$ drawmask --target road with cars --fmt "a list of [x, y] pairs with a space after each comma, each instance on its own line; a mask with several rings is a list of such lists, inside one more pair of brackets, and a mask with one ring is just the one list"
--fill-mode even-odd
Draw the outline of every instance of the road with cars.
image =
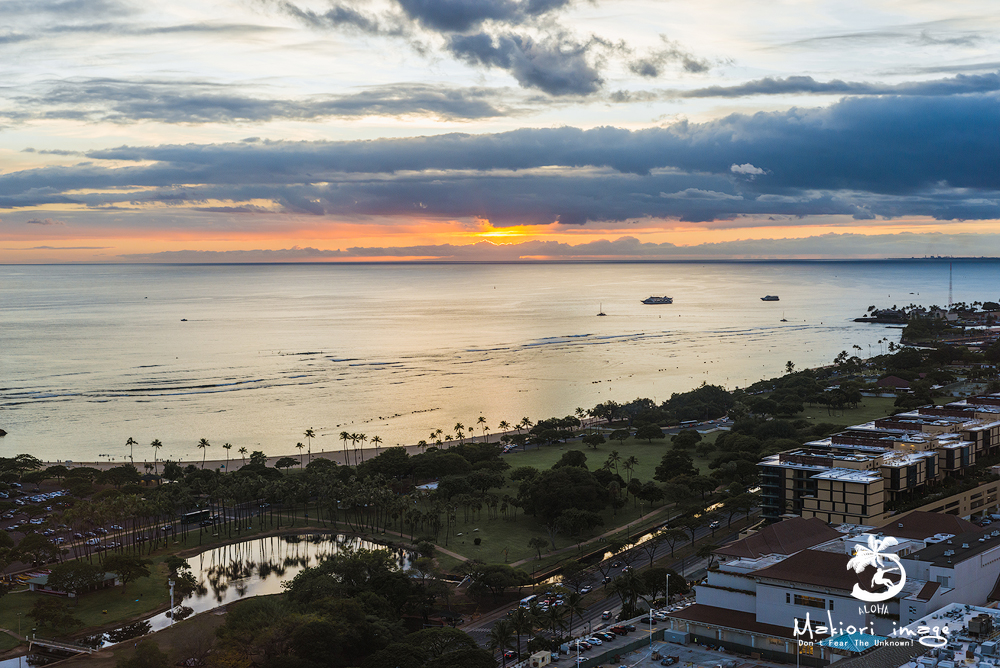
[[[576, 638], [592, 637], [595, 629], [603, 630], [614, 625], [621, 608], [618, 596], [609, 592], [607, 585], [625, 569], [630, 567], [640, 569], [649, 566], [649, 555], [639, 548], [632, 548], [632, 558], [618, 555], [611, 559], [610, 567], [609, 582], [605, 582], [602, 574], [595, 565], [588, 569], [588, 575], [580, 580], [578, 592], [589, 593], [596, 590], [607, 594], [589, 605], [583, 615], [575, 618], [573, 628], [567, 630], [568, 636]], [[486, 647], [493, 624], [499, 619], [511, 613], [519, 605], [515, 603], [507, 607], [496, 610], [462, 627], [468, 633], [482, 646]], [[691, 575], [704, 570], [705, 561], [690, 557], [685, 560], [669, 560], [670, 548], [666, 545], [660, 545], [653, 554], [653, 561], [668, 558], [668, 563], [654, 565], [663, 566], [685, 575], [690, 579]], [[726, 543], [738, 538], [738, 532], [727, 529], [724, 524], [713, 529], [707, 525], [695, 530], [695, 541], [712, 535], [712, 541], [721, 544]], [[556, 591], [540, 593], [539, 599], [550, 599], [556, 605], [558, 600]], [[654, 614], [654, 626], [658, 620]]]

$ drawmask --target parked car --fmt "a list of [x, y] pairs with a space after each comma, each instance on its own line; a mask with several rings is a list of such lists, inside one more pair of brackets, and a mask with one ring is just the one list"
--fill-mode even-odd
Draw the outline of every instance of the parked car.
[[585, 594], [589, 593], [592, 589], [590, 586], [583, 586], [579, 591], [580, 594]]
[[655, 618], [651, 619], [650, 617], [643, 617], [638, 620], [640, 624], [648, 625], [652, 624], [653, 626], [657, 625], [657, 621]]

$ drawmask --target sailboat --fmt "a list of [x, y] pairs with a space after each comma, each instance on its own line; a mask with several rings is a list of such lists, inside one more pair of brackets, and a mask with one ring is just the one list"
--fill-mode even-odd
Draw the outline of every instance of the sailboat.
[[606, 316], [607, 314], [603, 312], [603, 304], [601, 304], [599, 312], [597, 315], [598, 316]]
[[780, 322], [787, 322], [787, 320], [784, 316], [784, 312], [783, 311], [783, 316]]

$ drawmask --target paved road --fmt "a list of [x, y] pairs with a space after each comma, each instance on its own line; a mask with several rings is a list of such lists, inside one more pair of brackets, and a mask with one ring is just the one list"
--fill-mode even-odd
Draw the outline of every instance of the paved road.
[[[611, 611], [616, 618], [621, 607], [617, 595], [609, 593], [587, 607], [586, 611], [582, 617], [576, 617], [570, 635], [574, 636], [608, 622], [602, 619], [603, 611]], [[494, 623], [516, 607], [516, 602], [488, 613], [461, 628], [471, 635], [480, 645], [485, 647]], [[690, 578], [695, 574], [703, 572], [707, 564], [707, 559], [688, 558], [684, 560], [669, 561], [670, 549], [667, 545], [660, 545], [654, 553], [654, 561], [667, 558], [668, 563], [654, 565], [667, 567]], [[591, 574], [582, 580], [580, 587], [589, 586], [596, 591], [608, 591], [602, 581], [602, 575], [594, 566], [587, 570]], [[738, 531], [729, 530], [724, 526], [715, 531], [713, 542], [723, 544], [738, 538]], [[649, 559], [645, 551], [638, 548], [633, 548], [634, 557], [631, 561], [632, 566], [638, 570], [648, 567]], [[714, 533], [706, 526], [695, 531], [695, 541], [704, 538]], [[619, 555], [613, 560], [624, 564], [609, 574], [612, 578], [620, 574], [625, 562]]]

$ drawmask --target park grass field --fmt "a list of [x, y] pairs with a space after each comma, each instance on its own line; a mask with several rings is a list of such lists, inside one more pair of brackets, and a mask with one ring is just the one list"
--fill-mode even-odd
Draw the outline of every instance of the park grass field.
[[[101, 627], [145, 616], [158, 608], [166, 608], [169, 604], [169, 589], [167, 583], [167, 569], [161, 558], [154, 561], [150, 577], [141, 578], [129, 584], [124, 593], [121, 586], [86, 594], [75, 599], [67, 599], [68, 611], [82, 623], [55, 632], [43, 627], [36, 632], [39, 637], [65, 637], [79, 631]], [[8, 593], [0, 606], [0, 627], [17, 632], [18, 626], [18, 613], [20, 613], [21, 636], [30, 636], [32, 628], [38, 627], [28, 614], [36, 601], [50, 595], [27, 591]]]

